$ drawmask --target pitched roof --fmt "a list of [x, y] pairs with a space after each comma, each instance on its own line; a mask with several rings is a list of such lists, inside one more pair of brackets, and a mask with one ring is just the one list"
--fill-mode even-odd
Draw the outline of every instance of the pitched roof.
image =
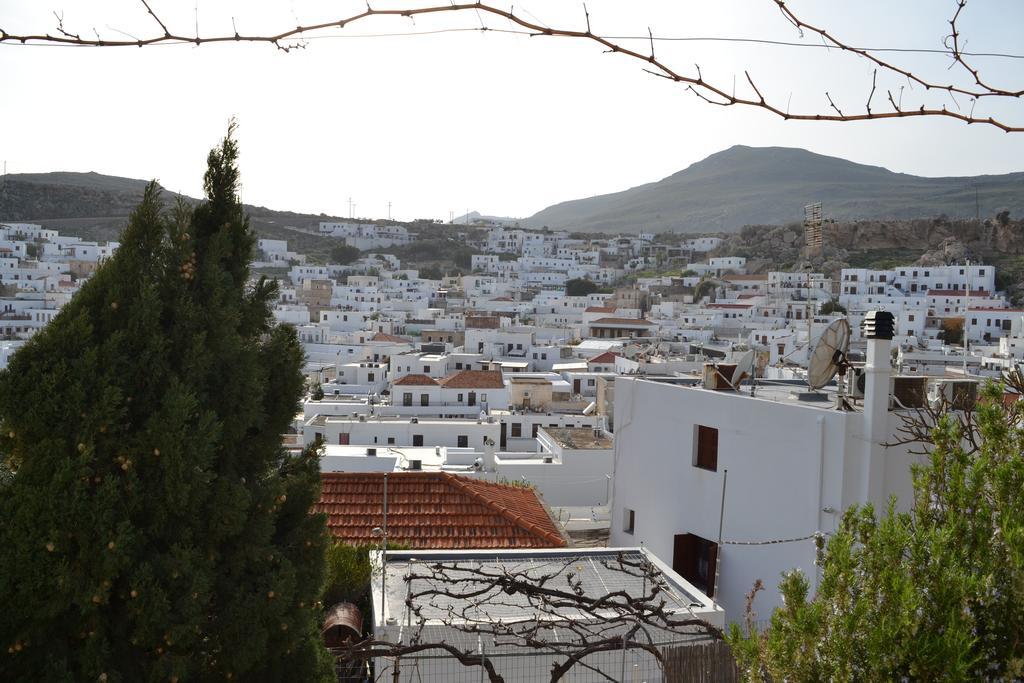
[[604, 352], [587, 360], [588, 364], [601, 363], [614, 363], [615, 359], [620, 355], [609, 351]]
[[447, 388], [486, 389], [501, 389], [505, 387], [501, 371], [467, 370], [460, 370], [440, 380], [439, 384]]
[[615, 306], [590, 306], [585, 309], [585, 312], [590, 313], [613, 313], [617, 310]]
[[751, 304], [725, 303], [714, 303], [712, 304], [707, 304], [706, 308], [713, 309], [745, 309], [753, 307]]
[[375, 342], [389, 342], [410, 344], [412, 340], [394, 335], [387, 334], [382, 332], [378, 332], [369, 340]]
[[[388, 541], [418, 549], [552, 548], [563, 547], [566, 543], [533, 489], [481, 481], [444, 472], [396, 472], [388, 474]], [[356, 545], [367, 545], [380, 542], [372, 532], [373, 528], [383, 526], [383, 497], [384, 473], [355, 473], [331, 472], [322, 474], [322, 494], [313, 511], [326, 513], [328, 531], [337, 539]]]
[[435, 379], [423, 374], [409, 374], [392, 382], [392, 386], [435, 386], [439, 384]]

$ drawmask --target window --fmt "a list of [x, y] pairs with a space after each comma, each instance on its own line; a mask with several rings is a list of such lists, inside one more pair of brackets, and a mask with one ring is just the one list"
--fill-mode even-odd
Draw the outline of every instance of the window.
[[461, 448], [468, 447], [468, 436], [464, 435], [457, 435], [457, 446]]
[[908, 322], [914, 322], [915, 318], [914, 314], [909, 314], [908, 317]]
[[422, 447], [424, 440], [422, 434], [413, 434], [413, 447]]
[[429, 406], [429, 394], [421, 394], [420, 399], [420, 405], [423, 406]]
[[595, 380], [593, 379], [588, 379], [587, 383], [589, 387], [590, 386], [595, 386]]
[[412, 406], [413, 402], [413, 393], [403, 393], [403, 406]]
[[423, 368], [423, 374], [429, 374], [431, 371], [430, 366], [428, 365], [424, 365]]
[[375, 373], [371, 373], [368, 373], [367, 377], [369, 382], [373, 382], [375, 379]]
[[487, 401], [487, 394], [484, 393], [480, 395], [480, 399], [482, 403], [488, 402]]
[[387, 440], [387, 444], [389, 445], [393, 445], [397, 442], [396, 441], [395, 437], [388, 437]]
[[635, 524], [635, 511], [631, 509], [625, 508], [623, 518], [623, 531], [628, 534], [634, 534]]
[[522, 423], [511, 423], [511, 435], [513, 438], [517, 438], [521, 437], [522, 433]]
[[716, 543], [692, 534], [674, 535], [673, 562], [673, 569], [681, 576], [710, 597], [714, 597], [714, 580], [716, 569], [718, 547]]
[[972, 318], [971, 323], [973, 325], [977, 325], [977, 320], [976, 318]]
[[455, 369], [458, 370], [464, 369], [463, 368], [463, 364], [461, 362], [457, 362], [455, 365]]
[[532, 436], [533, 438], [537, 438], [539, 429], [540, 427], [539, 423], [534, 423], [532, 426]]
[[457, 396], [457, 400], [460, 404], [461, 403], [464, 401], [464, 394], [462, 393], [458, 393]]
[[718, 447], [718, 429], [699, 425], [696, 427], [695, 442], [694, 466], [712, 471], [717, 471]]

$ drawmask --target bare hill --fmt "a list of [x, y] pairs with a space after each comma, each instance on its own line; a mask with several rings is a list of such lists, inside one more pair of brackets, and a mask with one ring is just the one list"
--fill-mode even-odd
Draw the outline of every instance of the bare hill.
[[733, 146], [662, 180], [615, 193], [564, 202], [547, 208], [522, 222], [525, 226], [559, 228], [587, 232], [736, 232], [746, 225], [785, 224], [802, 219], [802, 206], [817, 201], [823, 202], [826, 215], [837, 220], [880, 220], [909, 219], [945, 215], [952, 218], [975, 217], [976, 203], [981, 217], [1006, 209], [1017, 215], [1024, 212], [1024, 172], [1001, 175], [931, 178], [896, 173], [880, 167], [864, 165], [795, 148]]

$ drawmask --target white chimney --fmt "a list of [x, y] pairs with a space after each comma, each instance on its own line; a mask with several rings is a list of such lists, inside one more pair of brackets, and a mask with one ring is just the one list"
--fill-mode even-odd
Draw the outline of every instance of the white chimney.
[[885, 311], [870, 311], [863, 321], [864, 336], [867, 341], [867, 360], [865, 368], [865, 380], [863, 422], [864, 447], [861, 476], [861, 502], [871, 502], [877, 509], [885, 504], [884, 494], [885, 448], [882, 444], [888, 439], [889, 385], [891, 370], [891, 344], [894, 333], [894, 316]]
[[484, 439], [483, 462], [483, 472], [492, 472], [496, 471], [495, 445], [495, 441], [489, 437]]

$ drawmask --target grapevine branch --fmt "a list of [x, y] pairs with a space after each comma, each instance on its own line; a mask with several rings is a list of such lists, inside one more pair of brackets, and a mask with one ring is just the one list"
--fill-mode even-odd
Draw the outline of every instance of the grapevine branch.
[[[460, 648], [452, 642], [428, 637], [439, 624], [467, 636], [470, 643], [486, 635], [495, 647], [554, 656], [549, 681], [556, 683], [578, 667], [588, 670], [594, 680], [617, 680], [585, 660], [592, 654], [626, 649], [647, 652], [662, 667], [664, 640], [722, 640], [723, 631], [674, 604], [659, 570], [646, 558], [621, 554], [599, 561], [607, 571], [640, 580], [642, 591], [614, 590], [591, 595], [578, 571], [579, 559], [555, 559], [546, 567], [512, 568], [469, 561], [412, 565], [406, 578], [407, 596], [404, 603], [408, 618], [398, 643], [377, 638], [347, 645], [332, 651], [338, 663], [351, 671], [369, 660], [392, 659], [399, 667], [402, 658], [444, 653], [464, 667], [479, 667], [491, 683], [505, 683], [505, 679], [482, 650]], [[506, 619], [511, 610], [535, 615], [522, 621]], [[448, 605], [426, 613], [434, 605]], [[506, 615], [504, 620], [491, 614]]]
[[[863, 112], [842, 112], [826, 92], [829, 108], [818, 112], [793, 112], [768, 100], [746, 74], [754, 96], [740, 94], [705, 79], [699, 66], [694, 73], [679, 72], [655, 55], [653, 31], [647, 29], [651, 53], [645, 54], [592, 32], [589, 12], [584, 5], [585, 30], [553, 28], [515, 14], [514, 7], [508, 10], [481, 2], [464, 3], [396, 9], [375, 9], [368, 2], [364, 11], [328, 21], [294, 26], [270, 35], [240, 34], [237, 30], [225, 35], [200, 35], [197, 29], [193, 35], [172, 32], [147, 0], [139, 0], [161, 31], [148, 37], [125, 39], [104, 38], [94, 30], [95, 39], [66, 29], [62, 16], [58, 15], [56, 33], [19, 34], [0, 29], [0, 43], [49, 44], [89, 47], [144, 47], [161, 44], [256, 43], [270, 44], [285, 52], [304, 47], [303, 38], [331, 29], [343, 29], [372, 17], [398, 17], [412, 19], [417, 16], [461, 13], [468, 11], [505, 19], [531, 37], [556, 37], [588, 41], [600, 45], [604, 52], [622, 55], [644, 63], [646, 72], [681, 85], [704, 101], [715, 105], [759, 108], [786, 120], [847, 122], [912, 117], [946, 117], [966, 123], [993, 126], [1006, 132], [1024, 132], [1024, 126], [975, 114], [973, 105], [968, 113], [933, 106], [905, 107], [890, 94], [888, 98], [892, 111], [878, 111], [870, 108], [871, 94]], [[825, 44], [869, 61], [878, 68], [921, 86], [926, 90], [963, 95], [975, 102], [982, 98], [1024, 99], [1024, 91], [989, 86], [976, 68], [966, 61], [963, 51], [964, 41], [956, 24], [968, 0], [956, 0], [956, 10], [949, 22], [951, 31], [944, 43], [951, 58], [973, 76], [974, 86], [966, 87], [929, 81], [905, 68], [883, 59], [870, 49], [853, 46], [826, 29], [805, 22], [789, 7], [786, 0], [770, 0], [799, 32], [817, 34]], [[495, 30], [482, 23], [479, 31]], [[876, 88], [873, 75], [871, 95]]]

